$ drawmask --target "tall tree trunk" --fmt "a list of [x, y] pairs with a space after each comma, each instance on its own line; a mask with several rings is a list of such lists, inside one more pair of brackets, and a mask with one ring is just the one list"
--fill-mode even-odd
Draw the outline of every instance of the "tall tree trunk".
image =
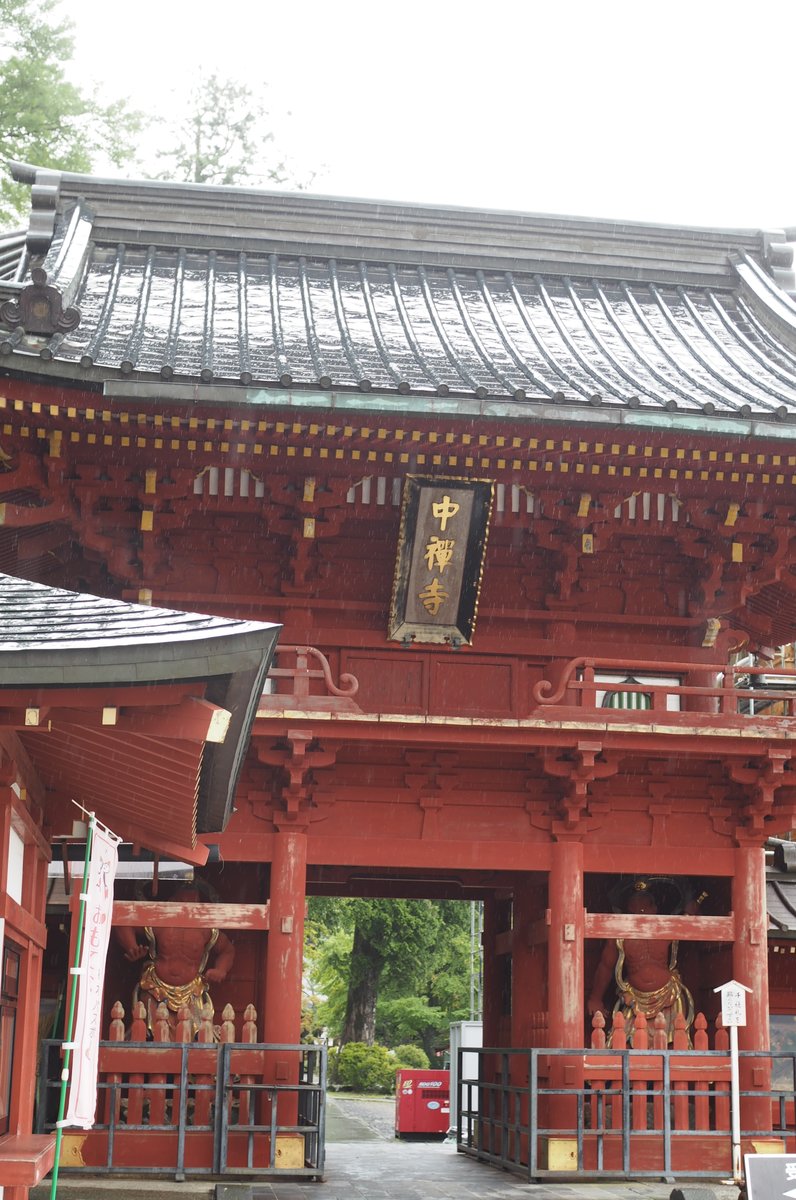
[[383, 953], [367, 937], [357, 923], [354, 933], [345, 1020], [341, 1038], [341, 1046], [350, 1042], [360, 1042], [370, 1045], [374, 1044], [376, 1009], [381, 975], [384, 963]]

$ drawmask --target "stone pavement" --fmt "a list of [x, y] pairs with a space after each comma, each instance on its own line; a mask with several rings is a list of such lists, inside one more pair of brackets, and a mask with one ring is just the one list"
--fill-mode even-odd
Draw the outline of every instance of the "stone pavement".
[[[517, 1177], [457, 1153], [453, 1142], [396, 1140], [393, 1135], [393, 1102], [330, 1096], [327, 1111], [327, 1141], [325, 1181], [275, 1179], [218, 1184], [201, 1181], [178, 1183], [161, 1180], [137, 1181], [61, 1177], [58, 1190], [58, 1200], [150, 1200], [154, 1194], [165, 1200], [523, 1200], [669, 1200], [673, 1185], [662, 1181], [616, 1182], [588, 1182], [572, 1177], [557, 1183], [529, 1184]], [[738, 1188], [717, 1183], [694, 1183], [693, 1200], [738, 1200]], [[31, 1191], [31, 1200], [49, 1200], [49, 1182]], [[678, 1180], [688, 1199], [689, 1186]]]
[[[169, 1200], [377, 1200], [523, 1200], [665, 1200], [669, 1200], [673, 1185], [661, 1181], [621, 1182], [579, 1182], [575, 1177], [564, 1182], [530, 1185], [516, 1177], [458, 1154], [453, 1144], [436, 1142], [407, 1142], [374, 1138], [362, 1141], [334, 1142], [328, 1146], [325, 1182], [274, 1180], [218, 1185], [203, 1182], [179, 1184], [166, 1181], [129, 1182], [114, 1179], [95, 1180], [63, 1178], [58, 1187], [58, 1200], [150, 1200], [153, 1195]], [[701, 1200], [738, 1200], [738, 1188], [711, 1182], [698, 1185]], [[34, 1200], [49, 1198], [49, 1187], [40, 1186], [31, 1193]], [[689, 1186], [679, 1183], [687, 1194]]]

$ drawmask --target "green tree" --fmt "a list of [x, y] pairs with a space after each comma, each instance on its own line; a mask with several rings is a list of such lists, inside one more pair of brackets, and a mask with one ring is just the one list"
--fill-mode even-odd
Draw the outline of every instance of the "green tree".
[[307, 952], [314, 989], [326, 995], [321, 1018], [343, 1043], [351, 1041], [373, 1044], [379, 1019], [380, 1037], [389, 1044], [412, 1041], [422, 1045], [430, 1055], [441, 1044], [447, 1044], [447, 1023], [465, 1015], [469, 983], [469, 906], [451, 901], [367, 900], [312, 899], [308, 927]]
[[[134, 139], [142, 125], [142, 114], [132, 111], [123, 99], [106, 105], [67, 79], [65, 69], [74, 52], [70, 21], [56, 18], [57, 0], [0, 0], [0, 159], [24, 159], [37, 165], [79, 172], [91, 170], [95, 159], [101, 156], [119, 166], [132, 157]], [[4, 178], [0, 182], [0, 224], [7, 226], [18, 220], [29, 204], [29, 189]]]
[[169, 132], [172, 144], [156, 153], [163, 164], [161, 178], [212, 185], [229, 185], [291, 182], [295, 187], [307, 186], [293, 178], [286, 159], [276, 152], [274, 135], [269, 129], [269, 115], [260, 96], [249, 86], [212, 74], [202, 79], [191, 92], [186, 113]]

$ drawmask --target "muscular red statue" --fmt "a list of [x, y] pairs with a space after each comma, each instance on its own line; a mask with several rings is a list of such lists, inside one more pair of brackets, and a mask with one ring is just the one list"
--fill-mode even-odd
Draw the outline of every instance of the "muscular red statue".
[[[618, 995], [613, 1012], [622, 1011], [625, 1017], [625, 1028], [629, 1044], [633, 1033], [636, 1015], [641, 1012], [650, 1024], [660, 1012], [666, 1017], [668, 1044], [672, 1043], [676, 1014], [682, 1013], [689, 1032], [694, 1018], [694, 1003], [690, 992], [681, 979], [677, 966], [678, 943], [646, 939], [617, 939], [605, 943], [587, 1002], [587, 1011], [592, 1017], [598, 1010], [609, 1016], [604, 1004], [605, 991], [613, 977]], [[627, 912], [637, 914], [658, 914], [658, 904], [646, 881], [638, 880], [627, 904]], [[698, 906], [688, 903], [686, 912], [695, 913]], [[607, 1042], [610, 1046], [610, 1033]]]
[[[223, 932], [215, 928], [179, 927], [166, 926], [158, 928], [157, 936], [152, 928], [137, 929], [121, 926], [116, 932], [127, 959], [131, 961], [145, 960], [134, 999], [141, 999], [146, 1005], [148, 1030], [152, 1031], [156, 1008], [159, 1003], [166, 1002], [170, 1024], [175, 1027], [178, 1010], [183, 1006], [189, 1007], [194, 1032], [198, 1029], [203, 1009], [210, 999], [207, 985], [223, 981], [227, 976], [234, 960], [234, 945]], [[196, 888], [185, 887], [178, 890], [171, 899], [198, 903], [201, 898]]]

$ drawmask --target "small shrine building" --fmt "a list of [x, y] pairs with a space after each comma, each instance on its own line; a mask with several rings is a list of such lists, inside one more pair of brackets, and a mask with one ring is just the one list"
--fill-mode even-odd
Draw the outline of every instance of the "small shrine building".
[[[88, 177], [14, 166], [33, 194], [30, 231], [4, 242], [0, 343], [0, 567], [18, 578], [134, 602], [284, 626], [232, 806], [199, 819], [199, 839], [236, 872], [212, 876], [224, 900], [269, 905], [269, 930], [248, 930], [217, 1003], [258, 1004], [264, 1043], [299, 1042], [304, 905], [307, 894], [442, 897], [484, 901], [484, 1034], [486, 1046], [578, 1048], [589, 1044], [587, 997], [606, 939], [676, 940], [696, 1008], [712, 1021], [720, 1004], [713, 990], [731, 977], [752, 987], [742, 1047], [767, 1050], [770, 1014], [795, 1017], [793, 921], [778, 908], [769, 939], [764, 845], [795, 825], [793, 674], [775, 655], [796, 637], [796, 324], [791, 252], [783, 232], [682, 228]], [[655, 914], [626, 912], [628, 887], [655, 878], [671, 899]], [[170, 820], [171, 792], [163, 787], [135, 824]], [[790, 890], [782, 856], [779, 899]]]

